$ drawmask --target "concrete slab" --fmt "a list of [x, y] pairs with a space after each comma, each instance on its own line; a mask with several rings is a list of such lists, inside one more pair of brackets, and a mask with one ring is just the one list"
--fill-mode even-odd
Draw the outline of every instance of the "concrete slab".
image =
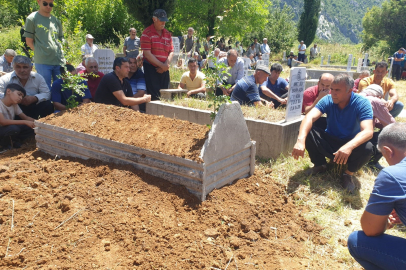
[[306, 89], [313, 86], [317, 85], [319, 80], [317, 79], [309, 79], [311, 80], [306, 80], [305, 83], [305, 87]]
[[396, 117], [405, 118], [406, 118], [406, 110], [402, 110], [402, 112]]
[[341, 71], [337, 70], [326, 70], [312, 69], [308, 69], [306, 70], [308, 77], [307, 79], [319, 79], [322, 74], [325, 73], [330, 73], [335, 76], [339, 75], [337, 74], [345, 73], [354, 78], [357, 77], [358, 79], [359, 74], [357, 73], [354, 77], [355, 72], [349, 71], [351, 72], [347, 72], [346, 70]]

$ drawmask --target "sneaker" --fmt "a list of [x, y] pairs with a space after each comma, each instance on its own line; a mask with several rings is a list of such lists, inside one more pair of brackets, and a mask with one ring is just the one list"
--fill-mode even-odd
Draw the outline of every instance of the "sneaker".
[[320, 166], [316, 166], [307, 170], [304, 172], [306, 176], [314, 175], [326, 172], [327, 171], [327, 167], [326, 165], [322, 165]]
[[353, 181], [352, 176], [345, 173], [344, 172], [341, 178], [341, 184], [344, 189], [346, 189], [349, 193], [353, 193], [355, 189], [355, 185]]

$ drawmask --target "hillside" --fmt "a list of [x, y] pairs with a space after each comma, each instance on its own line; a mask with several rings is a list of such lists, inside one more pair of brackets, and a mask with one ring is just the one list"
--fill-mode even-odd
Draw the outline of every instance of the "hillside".
[[[367, 9], [373, 6], [379, 6], [386, 0], [321, 0], [321, 12], [319, 20], [319, 27], [316, 35], [321, 39], [328, 40], [332, 42], [347, 43], [357, 43], [361, 42], [362, 24], [362, 19], [367, 11]], [[285, 3], [292, 7], [295, 14], [295, 20], [299, 20], [298, 19], [303, 10], [303, 4], [304, 0], [280, 0], [280, 4], [282, 7]]]

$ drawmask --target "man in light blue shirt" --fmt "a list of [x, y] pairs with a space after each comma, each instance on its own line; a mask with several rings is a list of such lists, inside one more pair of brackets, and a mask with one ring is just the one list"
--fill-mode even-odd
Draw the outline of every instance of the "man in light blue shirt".
[[13, 58], [17, 55], [15, 51], [11, 49], [6, 49], [6, 50], [3, 56], [0, 57], [0, 76], [6, 73], [14, 71], [13, 70], [13, 68], [12, 64]]
[[267, 38], [264, 38], [263, 40], [263, 44], [260, 45], [260, 50], [262, 54], [270, 54], [271, 51], [269, 45], [267, 43]]
[[[227, 52], [227, 56], [226, 58], [222, 58], [218, 61], [218, 65], [222, 63], [231, 68], [228, 72], [231, 76], [225, 75], [224, 75], [222, 79], [224, 81], [219, 83], [221, 84], [216, 88], [216, 94], [217, 96], [222, 95], [230, 95], [234, 88], [236, 83], [244, 76], [244, 61], [239, 57], [237, 51], [234, 49], [232, 49]], [[231, 87], [227, 88], [226, 88], [222, 85], [225, 84], [231, 85]]]

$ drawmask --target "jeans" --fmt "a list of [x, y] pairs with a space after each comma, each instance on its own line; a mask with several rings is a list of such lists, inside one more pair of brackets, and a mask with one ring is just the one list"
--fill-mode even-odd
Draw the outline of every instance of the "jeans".
[[43, 76], [50, 90], [51, 90], [51, 80], [54, 81], [60, 78], [56, 77], [61, 74], [60, 71], [61, 66], [59, 65], [51, 65], [39, 64], [35, 63], [36, 72]]
[[400, 80], [401, 78], [403, 68], [402, 67], [399, 63], [399, 65], [393, 64], [392, 69], [392, 78], [393, 80], [397, 79], [395, 80]]
[[404, 107], [404, 104], [402, 102], [398, 101], [394, 104], [394, 105], [391, 111], [390, 112], [390, 113], [394, 118], [398, 116], [402, 111]]
[[397, 270], [406, 269], [406, 258], [405, 254], [406, 246], [406, 239], [385, 234], [379, 236], [371, 237], [366, 236], [363, 231], [355, 231], [349, 236], [347, 245], [350, 253], [355, 260], [363, 267], [367, 270], [384, 269]]

